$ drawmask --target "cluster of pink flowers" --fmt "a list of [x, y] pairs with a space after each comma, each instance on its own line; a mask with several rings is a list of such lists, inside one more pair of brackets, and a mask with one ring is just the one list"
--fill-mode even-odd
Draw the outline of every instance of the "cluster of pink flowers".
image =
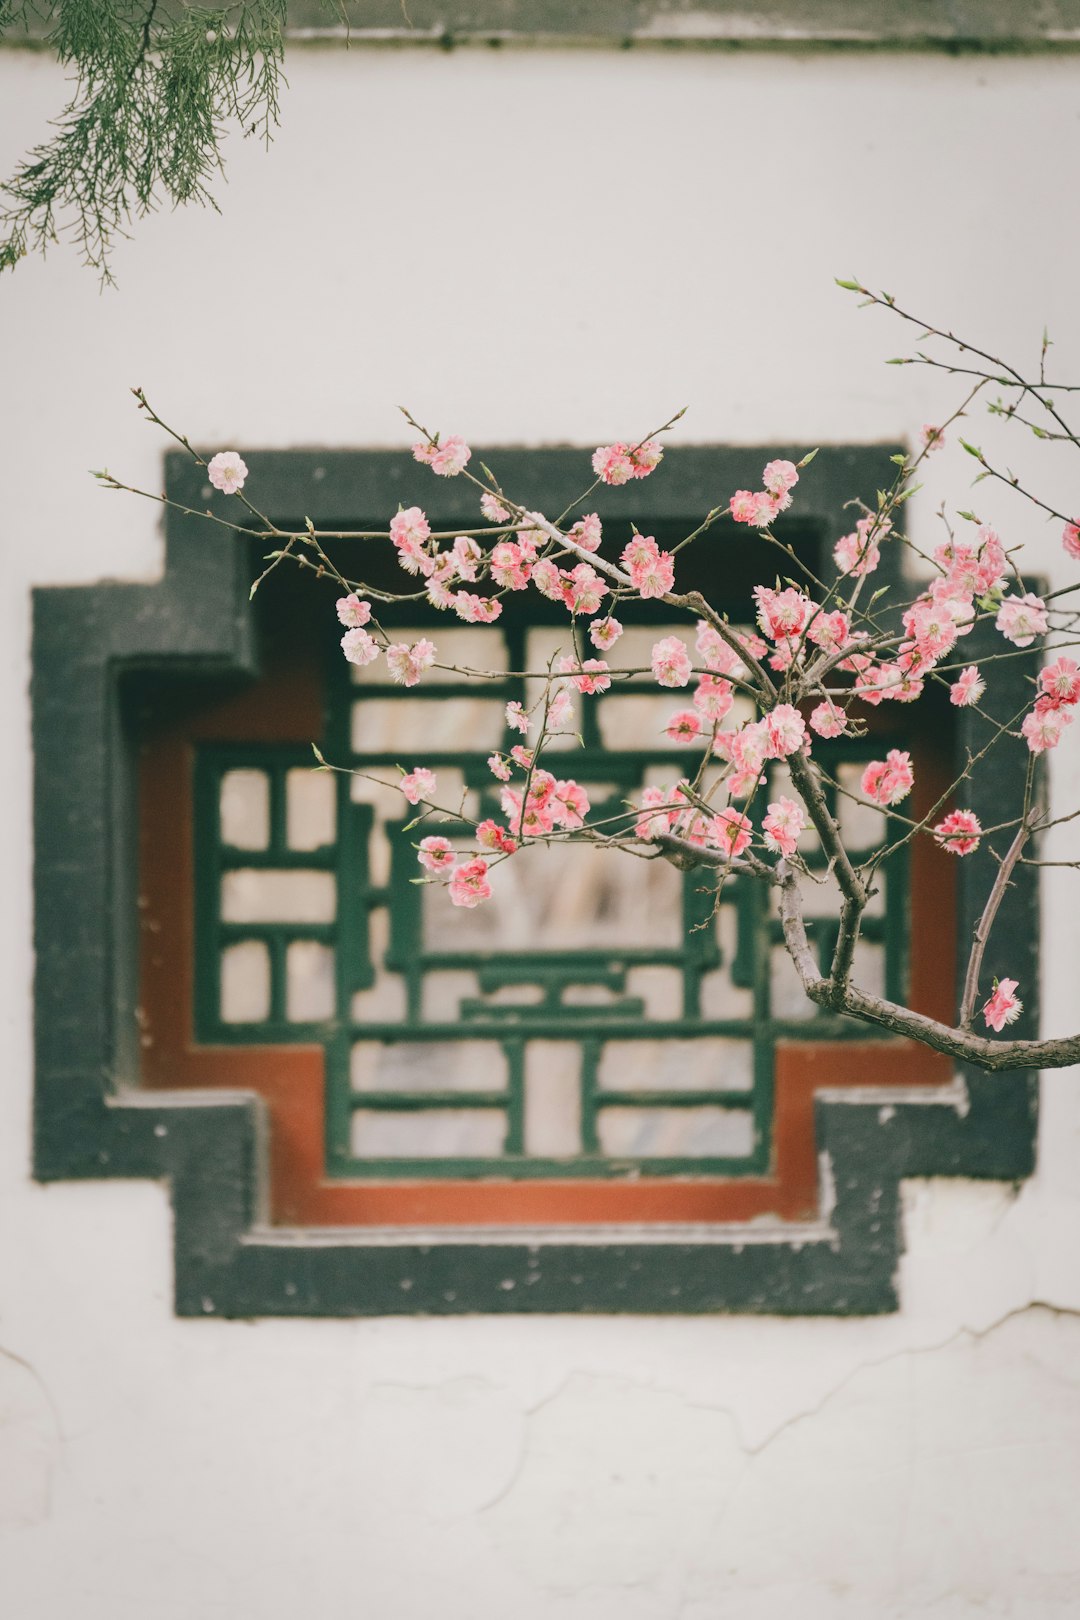
[[1062, 537], [1062, 544], [1067, 554], [1074, 560], [1080, 561], [1080, 525], [1073, 523], [1065, 524]]
[[592, 459], [593, 470], [604, 483], [610, 485], [621, 485], [634, 478], [644, 478], [658, 466], [664, 451], [658, 440], [647, 440], [633, 447], [622, 442], [600, 447], [594, 452]]
[[435, 473], [441, 476], [455, 476], [463, 470], [471, 458], [471, 449], [460, 436], [453, 435], [430, 441], [420, 441], [413, 445], [412, 452], [415, 460], [430, 466]]
[[436, 652], [435, 644], [425, 637], [410, 645], [402, 643], [388, 646], [386, 650], [386, 661], [392, 680], [411, 688], [417, 684], [423, 672], [434, 663]]
[[806, 813], [802, 806], [790, 798], [782, 796], [777, 801], [768, 805], [768, 812], [762, 822], [765, 845], [788, 859], [796, 853], [798, 841], [807, 824]]
[[873, 761], [865, 768], [861, 780], [861, 793], [878, 804], [888, 807], [898, 803], [907, 796], [913, 786], [914, 776], [909, 753], [895, 749], [889, 751], [885, 761]]
[[671, 553], [660, 550], [654, 537], [635, 535], [622, 551], [621, 558], [633, 587], [642, 599], [659, 598], [672, 590], [674, 583], [674, 560]]
[[590, 808], [590, 802], [586, 790], [574, 780], [560, 780], [546, 770], [534, 769], [527, 783], [527, 790], [503, 786], [500, 797], [502, 809], [508, 819], [511, 833], [520, 837], [548, 835], [556, 829], [575, 830], [581, 827]]
[[798, 471], [794, 464], [785, 460], [773, 460], [764, 467], [762, 480], [764, 487], [761, 491], [738, 490], [730, 499], [729, 510], [734, 521], [757, 527], [765, 527], [792, 504], [791, 490], [798, 481]]
[[1057, 660], [1040, 671], [1038, 682], [1038, 694], [1033, 708], [1023, 720], [1021, 730], [1030, 751], [1037, 754], [1056, 747], [1066, 726], [1072, 723], [1074, 717], [1073, 710], [1080, 701], [1080, 667], [1071, 659], [1060, 655]]
[[[974, 545], [947, 543], [936, 550], [933, 557], [940, 571], [931, 584], [913, 601], [902, 616], [905, 639], [901, 641], [894, 660], [876, 659], [857, 650], [841, 661], [840, 668], [856, 673], [853, 694], [872, 707], [886, 700], [911, 703], [923, 693], [925, 679], [975, 625], [976, 601], [983, 601], [1000, 590], [1008, 561], [998, 535], [988, 528], [980, 528]], [[952, 703], [961, 706], [976, 703], [986, 689], [976, 665], [965, 669], [950, 691]], [[1020, 632], [1027, 619], [1014, 616], [1011, 608], [998, 623]], [[847, 558], [852, 573], [870, 571], [870, 554], [860, 559]], [[858, 531], [840, 544], [858, 545]], [[1023, 613], [1033, 612], [1031, 603], [1024, 603]], [[872, 522], [864, 518], [859, 528]]]

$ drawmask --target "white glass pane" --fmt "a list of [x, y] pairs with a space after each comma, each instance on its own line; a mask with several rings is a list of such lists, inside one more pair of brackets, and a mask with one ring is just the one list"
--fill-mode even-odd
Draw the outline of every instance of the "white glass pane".
[[630, 969], [627, 975], [625, 992], [628, 997], [638, 997], [644, 1001], [646, 1016], [651, 1019], [676, 1019], [683, 1014], [683, 976], [676, 968], [661, 966], [639, 966]]
[[753, 1116], [747, 1111], [708, 1106], [685, 1108], [635, 1108], [616, 1106], [600, 1110], [598, 1118], [598, 1136], [601, 1152], [610, 1157], [744, 1157], [752, 1152], [754, 1143]]
[[538, 1041], [528, 1043], [525, 1056], [525, 1088], [524, 1137], [526, 1154], [542, 1157], [568, 1157], [580, 1153], [580, 1046], [567, 1042]]
[[407, 769], [424, 762], [425, 753], [435, 751], [489, 752], [501, 744], [505, 727], [504, 702], [478, 697], [456, 697], [439, 700], [410, 697], [396, 699], [369, 697], [352, 704], [351, 743], [354, 752], [394, 754]]
[[502, 1090], [507, 1083], [505, 1054], [496, 1042], [463, 1040], [440, 1042], [357, 1042], [352, 1046], [350, 1066], [351, 1083], [355, 1091], [449, 1091]]
[[[468, 970], [432, 970], [424, 975], [422, 983], [422, 1017], [429, 1022], [456, 1022], [460, 1015], [460, 1003], [463, 998], [478, 998], [480, 994], [476, 973]], [[443, 904], [450, 904], [446, 891], [440, 891], [440, 899]]]
[[751, 1042], [721, 1037], [701, 1037], [697, 1039], [610, 1041], [605, 1043], [598, 1069], [598, 1086], [606, 1090], [750, 1090], [753, 1082], [753, 1048]]
[[357, 1110], [352, 1119], [351, 1144], [354, 1156], [369, 1158], [423, 1158], [492, 1157], [502, 1153], [507, 1127], [506, 1115], [501, 1111], [490, 1109], [426, 1109], [405, 1113]]
[[289, 1020], [301, 1022], [327, 1019], [333, 1016], [335, 1008], [335, 952], [321, 943], [309, 941], [294, 941], [286, 949], [286, 1015]]
[[329, 773], [307, 769], [292, 769], [286, 774], [286, 834], [289, 847], [298, 850], [312, 850], [333, 843], [336, 829], [336, 778]]
[[223, 874], [222, 882], [222, 917], [225, 922], [240, 923], [276, 922], [325, 923], [333, 920], [335, 912], [335, 878], [328, 872], [240, 869]]
[[885, 949], [882, 943], [860, 939], [855, 948], [853, 964], [853, 979], [860, 989], [871, 995], [885, 996]]
[[399, 974], [387, 972], [382, 966], [388, 943], [389, 919], [387, 910], [380, 906], [369, 913], [369, 947], [374, 966], [375, 980], [369, 988], [357, 992], [351, 997], [350, 1016], [358, 1022], [393, 1022], [405, 1020], [407, 1010], [407, 998], [404, 978]]
[[220, 784], [220, 837], [223, 844], [237, 848], [259, 850], [268, 847], [270, 830], [269, 781], [265, 772], [253, 769], [238, 769], [223, 773]]
[[261, 941], [245, 941], [225, 947], [221, 954], [220, 1004], [222, 1021], [228, 1023], [263, 1022], [270, 1014], [270, 964], [267, 946]]

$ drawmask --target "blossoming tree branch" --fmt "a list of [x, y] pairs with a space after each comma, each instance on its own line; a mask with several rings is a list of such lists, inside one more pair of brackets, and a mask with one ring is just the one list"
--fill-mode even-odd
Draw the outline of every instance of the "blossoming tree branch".
[[[835, 581], [819, 580], [772, 527], [794, 502], [814, 455], [766, 464], [758, 489], [732, 491], [670, 552], [637, 529], [616, 558], [601, 554], [602, 521], [583, 509], [599, 485], [621, 485], [658, 474], [668, 423], [643, 439], [601, 446], [592, 457], [593, 478], [572, 510], [554, 519], [519, 503], [458, 436], [429, 430], [404, 413], [417, 436], [411, 454], [436, 478], [463, 478], [476, 487], [477, 526], [464, 532], [434, 532], [419, 503], [388, 514], [385, 531], [282, 531], [255, 505], [245, 487], [249, 470], [234, 450], [205, 459], [134, 391], [140, 408], [204, 467], [211, 483], [243, 508], [235, 523], [207, 511], [209, 521], [270, 543], [265, 574], [289, 561], [334, 582], [343, 658], [362, 669], [382, 661], [393, 681], [415, 688], [435, 666], [481, 682], [506, 675], [442, 662], [437, 635], [396, 643], [379, 619], [384, 603], [419, 601], [466, 624], [492, 625], [514, 593], [538, 592], [566, 611], [565, 647], [542, 669], [514, 673], [531, 679], [535, 702], [506, 704], [506, 724], [521, 740], [488, 758], [502, 813], [476, 822], [468, 848], [437, 831], [440, 823], [461, 823], [464, 806], [442, 804], [436, 774], [421, 761], [404, 761], [395, 786], [414, 807], [419, 880], [443, 885], [450, 905], [498, 904], [498, 866], [527, 856], [529, 845], [585, 840], [597, 849], [715, 870], [717, 883], [734, 872], [775, 889], [785, 944], [809, 1000], [986, 1069], [1062, 1066], [1080, 1061], [1080, 1036], [1040, 1041], [1000, 1038], [1023, 1007], [1016, 978], [984, 979], [986, 944], [1016, 866], [1053, 821], [1040, 803], [1035, 765], [1063, 740], [1080, 701], [1080, 666], [1062, 650], [1077, 645], [1069, 590], [1040, 598], [1025, 584], [1018, 551], [970, 513], [962, 513], [929, 556], [919, 553], [920, 585], [875, 591], [874, 576], [886, 548], [905, 545], [897, 514], [916, 488], [920, 469], [979, 393], [991, 384], [1008, 392], [991, 407], [1040, 435], [1078, 442], [1060, 414], [1061, 386], [1045, 381], [1045, 344], [1037, 380], [896, 308], [894, 300], [852, 283], [840, 283], [887, 307], [945, 348], [909, 358], [965, 378], [965, 398], [949, 418], [924, 428], [919, 451], [896, 457], [891, 483], [834, 544]], [[993, 835], [997, 869], [973, 934], [953, 1025], [861, 988], [853, 974], [861, 928], [882, 862], [900, 846], [928, 838], [961, 862]], [[917, 704], [932, 683], [947, 686], [951, 704], [980, 710], [998, 659], [1037, 644], [1044, 660], [1023, 710], [1002, 723], [987, 716], [991, 736], [921, 820], [904, 815], [916, 768], [908, 751], [893, 747], [864, 767], [857, 801], [889, 812], [880, 844], [853, 859], [831, 808], [816, 740], [866, 736], [866, 710], [886, 703]], [[642, 675], [674, 695], [666, 737], [685, 750], [686, 768], [666, 786], [647, 786], [618, 815], [595, 816], [585, 785], [563, 774], [576, 694], [585, 701]], [[756, 587], [742, 623], [732, 622], [698, 591], [679, 591], [677, 552], [725, 516], [755, 532], [760, 547], [777, 547], [794, 576]], [[964, 801], [968, 782], [1005, 734], [1026, 741], [1028, 766], [1020, 815], [986, 828]], [[825, 972], [809, 940], [804, 906], [812, 875], [803, 852], [815, 838], [840, 896], [835, 945]], [[686, 634], [658, 636], [646, 670], [618, 665], [621, 604], [651, 602], [686, 621]], [[345, 538], [391, 547], [404, 576], [400, 592], [343, 575], [324, 547]], [[984, 476], [1004, 480], [1062, 524], [1061, 544], [1080, 563], [1080, 523], [1045, 504], [962, 439]], [[977, 664], [964, 659], [964, 639], [981, 620], [993, 623], [1001, 648]], [[784, 765], [792, 792], [768, 796], [770, 763]], [[751, 701], [753, 718], [737, 718], [737, 697]], [[111, 489], [132, 489], [101, 472]]]

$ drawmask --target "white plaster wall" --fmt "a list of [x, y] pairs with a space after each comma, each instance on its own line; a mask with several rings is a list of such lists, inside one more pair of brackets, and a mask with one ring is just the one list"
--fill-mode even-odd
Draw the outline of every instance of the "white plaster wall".
[[[136, 417], [127, 390], [134, 383], [199, 443], [404, 445], [396, 402], [479, 442], [595, 442], [642, 431], [686, 402], [685, 440], [831, 442], [911, 435], [954, 397], [925, 372], [880, 365], [904, 346], [900, 329], [832, 285], [853, 272], [1014, 356], [1033, 353], [1045, 321], [1058, 341], [1060, 374], [1080, 376], [1075, 180], [1080, 149], [1080, 59], [315, 51], [293, 53], [283, 132], [269, 158], [250, 146], [233, 152], [223, 215], [164, 215], [116, 253], [117, 295], [59, 251], [0, 284], [4, 805], [0, 1126], [0, 1612], [19, 1620], [345, 1617], [549, 1620], [867, 1620], [1072, 1617], [1080, 1613], [1080, 1074], [1045, 1080], [1038, 1175], [1017, 1194], [995, 1185], [936, 1183], [909, 1187], [902, 1312], [878, 1321], [528, 1319], [237, 1324], [173, 1320], [167, 1194], [151, 1184], [35, 1186], [30, 1180], [30, 775], [27, 690], [28, 590], [34, 582], [153, 577], [161, 562], [154, 508], [98, 490], [85, 471], [104, 464], [133, 483], [157, 484], [163, 442]], [[1045, 893], [1045, 1030], [1061, 1034], [1080, 1017], [1077, 890], [1061, 877]], [[0, 53], [0, 172], [58, 107], [60, 80], [45, 59]], [[1064, 582], [1056, 533], [983, 484], [977, 508], [1011, 539], [1028, 536], [1053, 583]], [[951, 449], [933, 460], [914, 531], [929, 537], [938, 498], [963, 495], [971, 464]], [[1080, 794], [1080, 737], [1052, 762], [1059, 804]], [[1067, 504], [1067, 466], [1042, 475]]]

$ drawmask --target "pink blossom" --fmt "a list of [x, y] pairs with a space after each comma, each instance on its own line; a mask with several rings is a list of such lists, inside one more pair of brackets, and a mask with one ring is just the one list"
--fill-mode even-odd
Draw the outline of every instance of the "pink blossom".
[[1039, 701], [1044, 707], [1074, 706], [1080, 699], [1080, 668], [1074, 660], [1061, 656], [1055, 663], [1045, 666], [1040, 672], [1038, 683], [1041, 694]]
[[361, 600], [355, 593], [337, 599], [335, 606], [339, 622], [347, 628], [356, 628], [364, 626], [369, 622], [372, 612], [370, 603]]
[[729, 645], [715, 628], [704, 620], [699, 620], [697, 624], [696, 649], [707, 668], [722, 675], [741, 677], [745, 672], [745, 667], [735, 651]]
[[782, 796], [779, 800], [768, 805], [768, 812], [763, 821], [764, 840], [768, 848], [788, 858], [795, 854], [798, 840], [806, 825], [806, 815], [802, 806], [796, 801]]
[[1016, 1020], [1022, 1010], [1023, 1004], [1014, 994], [1019, 984], [1016, 979], [1004, 978], [999, 981], [995, 978], [993, 993], [983, 1007], [982, 1012], [988, 1026], [998, 1032]]
[[529, 726], [529, 718], [520, 702], [515, 700], [505, 704], [505, 716], [507, 724], [523, 735], [527, 734]]
[[603, 482], [609, 485], [622, 485], [635, 475], [635, 466], [629, 455], [627, 444], [620, 442], [613, 445], [599, 447], [594, 453], [592, 459], [593, 470]]
[[814, 606], [810, 599], [797, 590], [789, 587], [779, 592], [758, 585], [753, 592], [757, 605], [757, 621], [763, 633], [774, 641], [799, 637], [806, 625]]
[[486, 598], [464, 591], [458, 591], [452, 594], [452, 605], [458, 616], [468, 623], [491, 623], [498, 619], [502, 612], [502, 603], [494, 598]]
[[369, 664], [378, 656], [379, 647], [367, 630], [358, 627], [347, 630], [341, 638], [341, 647], [347, 661], [359, 667]]
[[996, 627], [1006, 638], [1019, 647], [1030, 646], [1036, 636], [1045, 633], [1049, 627], [1044, 601], [1031, 593], [1027, 593], [1021, 597], [1007, 596], [1001, 603], [995, 623]]
[[657, 786], [647, 786], [642, 790], [640, 807], [641, 812], [635, 824], [635, 836], [646, 841], [657, 838], [668, 831], [674, 818], [670, 810], [670, 790]]
[[436, 776], [430, 769], [423, 767], [416, 767], [412, 772], [404, 775], [398, 785], [401, 791], [410, 804], [416, 805], [422, 800], [430, 801], [436, 790]]
[[747, 723], [726, 741], [726, 734], [719, 734], [713, 747], [730, 759], [732, 771], [725, 782], [733, 797], [747, 797], [760, 783], [762, 766], [769, 755], [770, 741], [767, 719]]
[[490, 555], [490, 573], [495, 583], [504, 589], [521, 590], [527, 586], [532, 572], [532, 562], [519, 542], [501, 541], [494, 546]]
[[929, 454], [941, 448], [945, 442], [944, 431], [940, 428], [930, 424], [924, 424], [921, 430], [921, 437], [925, 453]]
[[834, 651], [846, 644], [850, 636], [850, 621], [847, 615], [838, 610], [831, 613], [816, 611], [809, 624], [806, 634], [811, 641], [828, 651]]
[[1068, 708], [1041, 708], [1035, 707], [1024, 719], [1020, 728], [1030, 750], [1034, 754], [1040, 754], [1057, 746], [1066, 725], [1072, 723], [1073, 715]]
[[386, 656], [389, 672], [395, 681], [408, 687], [416, 686], [422, 673], [433, 664], [437, 648], [429, 639], [422, 638], [410, 646], [406, 644], [395, 644], [387, 648]]
[[483, 516], [493, 523], [504, 523], [510, 520], [510, 512], [492, 493], [486, 492], [481, 495], [480, 506]]
[[483, 560], [483, 553], [475, 539], [465, 536], [459, 536], [454, 539], [452, 551], [458, 577], [467, 582], [475, 582], [478, 569]]
[[674, 636], [662, 639], [653, 645], [651, 656], [652, 673], [658, 684], [667, 687], [685, 686], [690, 679], [691, 662], [688, 650], [679, 638]]
[[476, 830], [476, 840], [481, 847], [504, 854], [513, 854], [518, 847], [516, 840], [511, 837], [507, 830], [490, 818], [478, 823]]
[[1062, 537], [1062, 542], [1064, 549], [1069, 556], [1075, 560], [1080, 561], [1080, 525], [1073, 523], [1065, 524]]
[[830, 700], [825, 700], [814, 708], [809, 717], [810, 727], [819, 735], [826, 738], [833, 738], [844, 733], [846, 728], [846, 714]]
[[558, 685], [550, 697], [548, 706], [546, 723], [549, 729], [556, 730], [562, 727], [570, 720], [573, 710], [573, 703], [569, 691], [565, 685]]
[[248, 468], [236, 451], [218, 452], [210, 461], [207, 467], [207, 475], [212, 486], [226, 494], [238, 493], [242, 488], [248, 474]]
[[710, 839], [724, 849], [730, 858], [735, 858], [742, 854], [751, 842], [753, 828], [749, 816], [732, 808], [728, 807], [713, 817], [709, 825], [709, 833]]
[[557, 666], [559, 673], [568, 675], [579, 693], [587, 696], [607, 691], [611, 684], [610, 676], [607, 672], [609, 667], [604, 660], [588, 659], [578, 662], [576, 658], [568, 655], [561, 658]]
[[635, 479], [648, 476], [659, 464], [663, 455], [663, 447], [658, 440], [646, 440], [631, 448], [629, 454]]
[[794, 464], [787, 460], [773, 460], [765, 466], [762, 477], [763, 486], [772, 496], [781, 496], [787, 494], [799, 480], [798, 470]]
[[605, 617], [594, 621], [589, 627], [589, 636], [594, 646], [603, 651], [609, 650], [622, 634], [623, 630], [622, 624], [609, 614]]
[[681, 710], [672, 714], [665, 727], [665, 733], [672, 742], [683, 744], [692, 744], [701, 736], [702, 722], [700, 715], [693, 710]]
[[942, 847], [959, 856], [970, 854], [978, 848], [982, 834], [982, 828], [977, 816], [971, 811], [955, 810], [948, 815], [933, 828], [934, 839]]
[[805, 745], [807, 741], [806, 727], [802, 716], [796, 708], [789, 704], [778, 704], [766, 717], [768, 741], [768, 758], [785, 758]]
[[555, 820], [567, 830], [574, 830], [582, 826], [590, 808], [590, 802], [586, 790], [574, 780], [557, 780], [551, 800], [555, 808]]
[[985, 691], [985, 682], [977, 666], [966, 666], [950, 688], [950, 702], [956, 706], [971, 706], [979, 702]]
[[940, 604], [920, 598], [903, 614], [903, 624], [911, 640], [901, 645], [901, 652], [913, 650], [918, 652], [920, 667], [926, 668], [944, 656], [955, 645], [958, 635], [957, 623], [952, 613]]
[[520, 744], [514, 744], [510, 751], [510, 757], [522, 770], [528, 770], [532, 764], [533, 758], [533, 751], [526, 748]]
[[511, 770], [504, 757], [498, 753], [494, 753], [488, 756], [487, 762], [489, 769], [496, 778], [503, 782], [509, 781], [511, 776]]
[[739, 490], [730, 499], [730, 514], [735, 521], [758, 527], [764, 527], [771, 523], [785, 504], [790, 504], [790, 499], [785, 496], [778, 497], [766, 491], [756, 492]]
[[880, 544], [888, 535], [891, 530], [889, 519], [880, 519], [874, 515], [869, 515], [857, 521], [855, 531], [842, 537], [834, 546], [834, 559], [840, 574], [860, 576], [871, 573], [877, 568], [880, 560]]
[[453, 846], [447, 838], [439, 836], [429, 836], [421, 840], [418, 851], [418, 861], [429, 872], [436, 873], [452, 866], [456, 858]]
[[589, 552], [595, 552], [600, 546], [602, 535], [601, 520], [595, 512], [581, 518], [568, 530], [568, 538], [580, 548]]
[[542, 559], [533, 565], [531, 577], [533, 585], [545, 596], [552, 600], [562, 601], [563, 579], [557, 565], [551, 559]]
[[491, 896], [491, 886], [487, 879], [488, 863], [481, 858], [456, 866], [450, 876], [448, 885], [450, 900], [454, 905], [471, 909]]
[[634, 587], [643, 599], [658, 598], [672, 589], [674, 578], [674, 562], [672, 554], [660, 551], [654, 538], [650, 536], [635, 535], [623, 550], [621, 557]]
[[452, 435], [441, 439], [438, 445], [431, 448], [431, 453], [418, 458], [430, 465], [435, 473], [445, 477], [456, 476], [464, 469], [471, 457], [471, 451], [461, 436]]
[[726, 679], [706, 674], [700, 678], [693, 699], [694, 706], [706, 718], [714, 722], [723, 719], [734, 705], [734, 695], [731, 683]]
[[913, 784], [913, 772], [909, 753], [893, 749], [889, 751], [886, 761], [873, 761], [865, 768], [861, 782], [862, 793], [868, 798], [884, 806], [894, 805], [907, 796]]
[[420, 545], [430, 537], [431, 530], [423, 510], [416, 506], [405, 509], [400, 509], [391, 520], [389, 532], [391, 540], [398, 547], [405, 544]]
[[595, 614], [599, 609], [603, 596], [607, 594], [608, 588], [602, 578], [589, 564], [582, 562], [563, 575], [562, 598], [572, 612], [587, 615]]

